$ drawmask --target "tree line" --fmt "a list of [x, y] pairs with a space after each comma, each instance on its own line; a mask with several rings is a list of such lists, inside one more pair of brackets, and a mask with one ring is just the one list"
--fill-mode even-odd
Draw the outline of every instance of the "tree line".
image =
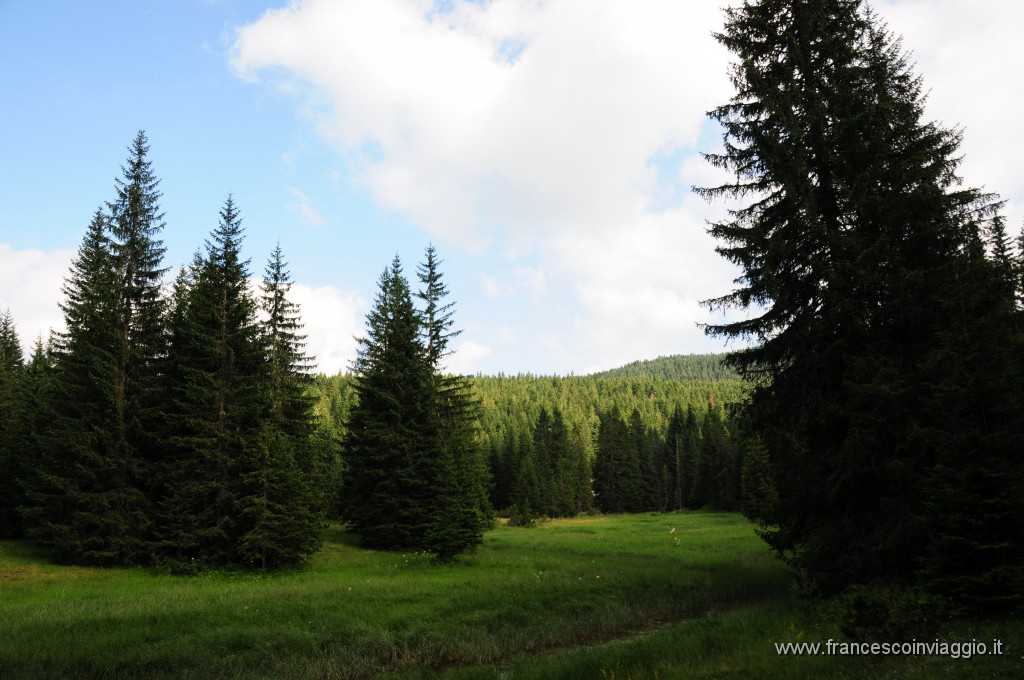
[[9, 312], [0, 318], [0, 537], [29, 537], [62, 562], [98, 565], [154, 564], [176, 572], [231, 565], [271, 569], [301, 563], [319, 548], [324, 519], [340, 512], [370, 546], [425, 549], [446, 560], [478, 544], [490, 517], [476, 442], [477, 406], [463, 378], [440, 375], [438, 368], [451, 335], [452, 311], [432, 247], [421, 272], [423, 310], [414, 309], [397, 259], [385, 276], [355, 366], [357, 404], [351, 409], [344, 442], [317, 420], [299, 307], [289, 298], [291, 279], [279, 245], [269, 257], [259, 294], [250, 291], [249, 262], [240, 255], [244, 236], [239, 209], [229, 194], [217, 226], [165, 295], [159, 181], [152, 170], [145, 133], [138, 133], [116, 185], [116, 198], [95, 212], [63, 286], [66, 331], [38, 340], [27, 363]]
[[165, 296], [159, 182], [148, 159], [148, 141], [141, 131], [134, 140], [111, 201], [95, 211], [63, 286], [66, 331], [38, 340], [31, 360], [24, 366], [10, 319], [5, 325], [5, 381], [16, 386], [11, 408], [5, 410], [0, 530], [7, 536], [25, 536], [46, 547], [57, 561], [99, 565], [160, 564], [174, 570], [233, 564], [273, 568], [301, 561], [320, 546], [319, 518], [325, 502], [313, 481], [323, 472], [312, 439], [311, 400], [307, 392], [306, 357], [297, 306], [289, 300], [290, 279], [279, 247], [270, 255], [259, 296], [250, 292], [248, 262], [239, 255], [243, 236], [239, 211], [229, 195], [217, 226]]
[[[743, 479], [744, 466], [758, 461], [746, 455], [757, 443], [748, 440], [729, 411], [743, 397], [739, 379], [682, 382], [657, 378], [608, 377], [598, 376], [475, 376], [470, 383], [480, 405], [478, 437], [489, 475], [489, 504], [514, 524], [529, 525], [543, 517], [569, 517], [579, 513], [665, 511], [705, 507], [727, 510], [746, 510]], [[357, 401], [354, 375], [343, 374], [335, 376], [314, 378], [315, 409], [320, 424], [343, 441], [349, 416]], [[718, 357], [684, 357], [694, 365], [711, 367]], [[762, 475], [760, 488], [747, 493], [771, 494], [770, 475]]]

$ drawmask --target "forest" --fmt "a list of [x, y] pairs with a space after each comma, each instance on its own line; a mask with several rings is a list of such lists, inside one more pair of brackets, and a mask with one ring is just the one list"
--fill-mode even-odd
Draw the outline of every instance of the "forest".
[[[740, 512], [739, 521], [778, 557], [798, 593], [829, 604], [850, 640], [932, 634], [930, 626], [967, 617], [1018, 617], [1024, 604], [1024, 237], [1009, 235], [1001, 197], [963, 184], [957, 173], [963, 132], [924, 119], [925, 86], [898, 39], [863, 2], [759, 0], [729, 10], [716, 39], [733, 54], [733, 97], [708, 114], [722, 127], [723, 149], [704, 158], [733, 179], [694, 191], [710, 201], [730, 201], [727, 217], [708, 225], [720, 254], [742, 272], [733, 290], [703, 304], [744, 313], [705, 327], [706, 334], [744, 346], [727, 354], [660, 357], [589, 376], [451, 375], [442, 368], [460, 331], [438, 251], [430, 244], [409, 276], [398, 255], [384, 267], [351, 370], [333, 377], [315, 373], [282, 248], [269, 253], [258, 291], [252, 291], [240, 208], [228, 194], [215, 227], [192, 261], [174, 273], [163, 261], [161, 197], [144, 131], [134, 139], [110, 200], [92, 215], [62, 290], [65, 330], [37, 340], [27, 358], [11, 314], [0, 315], [0, 537], [29, 543], [57, 564], [152, 568], [163, 574], [200, 574], [234, 569], [265, 574], [314, 564], [352, 546], [396, 556], [429, 554], [437, 567], [471, 567], [488, 534], [528, 552], [534, 541], [590, 531], [573, 522], [635, 523], [599, 515], [665, 513], [664, 550], [679, 524]], [[777, 594], [774, 574], [758, 585]], [[534, 639], [523, 650], [546, 649]]]
[[[500, 514], [527, 525], [542, 517], [566, 517], [595, 511], [614, 512], [669, 511], [707, 506], [725, 510], [741, 510], [741, 474], [749, 441], [740, 433], [728, 407], [743, 398], [740, 380], [723, 367], [723, 355], [671, 356], [647, 363], [653, 368], [643, 377], [632, 377], [634, 366], [587, 376], [476, 376], [468, 379], [479, 407], [477, 442], [487, 463], [490, 505]], [[311, 389], [316, 396], [315, 413], [320, 424], [337, 442], [345, 441], [348, 416], [355, 402], [354, 375], [316, 376]]]

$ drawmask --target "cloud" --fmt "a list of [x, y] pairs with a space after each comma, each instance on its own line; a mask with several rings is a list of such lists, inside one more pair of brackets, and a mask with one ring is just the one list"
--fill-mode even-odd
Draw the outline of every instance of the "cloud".
[[[325, 95], [331, 106], [321, 112], [318, 130], [347, 157], [357, 159], [358, 175], [382, 205], [407, 213], [434, 235], [460, 239], [465, 245], [478, 246], [499, 231], [540, 233], [552, 228], [586, 230], [593, 224], [630, 218], [636, 203], [635, 187], [644, 181], [649, 156], [668, 147], [696, 144], [705, 110], [728, 95], [724, 72], [710, 78], [685, 64], [722, 61], [722, 52], [707, 31], [719, 14], [715, 4], [649, 0], [633, 3], [572, 0], [550, 3], [521, 0], [497, 0], [484, 4], [457, 2], [449, 12], [435, 12], [430, 2], [394, 0], [351, 0], [347, 2], [306, 1], [266, 13], [260, 21], [240, 29], [231, 55], [235, 71], [250, 77], [285, 71]], [[508, 60], [508, 44], [520, 45], [513, 63]]]
[[37, 337], [47, 338], [51, 330], [64, 330], [64, 319], [58, 303], [64, 298], [61, 292], [64, 279], [68, 274], [75, 250], [65, 249], [48, 252], [32, 249], [19, 251], [8, 244], [0, 243], [0, 311], [9, 309], [27, 356]]
[[318, 211], [311, 206], [309, 196], [297, 188], [290, 187], [289, 192], [297, 199], [298, 203], [292, 203], [289, 207], [299, 215], [307, 226], [316, 228], [323, 227], [327, 222], [326, 218]]
[[1024, 42], [1020, 38], [1020, 27], [1024, 25], [1024, 4], [999, 0], [975, 0], [968, 2], [953, 0], [886, 0], [877, 8], [892, 30], [904, 39], [903, 47], [910, 52], [916, 73], [922, 76], [928, 99], [925, 116], [947, 127], [961, 126], [964, 134], [961, 150], [964, 157], [961, 173], [969, 186], [980, 186], [1014, 200], [1010, 213], [1011, 224], [1019, 226], [1024, 218], [1024, 179], [1015, 153], [1024, 147], [1024, 131], [1019, 123], [1019, 113], [1024, 107], [1024, 90], [1017, 84], [1024, 67]]
[[355, 338], [364, 334], [364, 321], [368, 303], [356, 293], [340, 290], [333, 286], [322, 286], [314, 287], [296, 283], [291, 288], [290, 299], [300, 306], [301, 316], [308, 343], [306, 350], [315, 357], [316, 371], [331, 375], [347, 370], [356, 354], [357, 343]]
[[446, 358], [444, 370], [454, 374], [471, 375], [476, 373], [479, 360], [487, 356], [492, 352], [490, 346], [469, 340], [456, 343], [452, 348], [453, 352]]
[[[569, 289], [575, 297], [576, 314], [553, 315], [547, 327], [531, 329], [535, 347], [572, 348], [565, 371], [673, 352], [721, 349], [720, 342], [707, 339], [695, 324], [715, 320], [697, 301], [729, 293], [737, 273], [716, 254], [703, 222], [723, 214], [723, 206], [709, 206], [688, 192], [690, 186], [716, 183], [720, 176], [696, 155], [717, 135], [704, 114], [733, 95], [726, 76], [730, 56], [710, 35], [722, 25], [721, 0], [550, 0], [451, 1], [439, 6], [427, 0], [296, 0], [237, 31], [230, 64], [240, 76], [303, 94], [302, 116], [313, 115], [316, 130], [347, 164], [348, 175], [367, 187], [378, 204], [407, 216], [434, 237], [488, 255], [500, 247], [508, 266], [481, 279], [483, 293], [495, 297], [532, 299]], [[905, 39], [931, 92], [928, 115], [965, 127], [966, 179], [1024, 203], [1024, 184], [1009, 152], [1024, 141], [1017, 119], [1024, 91], [1011, 85], [1024, 62], [1014, 28], [1024, 23], [1024, 6], [995, 0], [964, 3], [953, 0], [883, 0], [877, 9]], [[1010, 223], [1020, 224], [1019, 210], [1011, 203]]]
[[486, 296], [492, 298], [513, 295], [522, 292], [528, 293], [534, 297], [542, 296], [546, 290], [546, 277], [544, 269], [538, 266], [522, 266], [511, 269], [511, 281], [501, 281], [491, 276], [484, 274], [480, 276], [483, 291]]

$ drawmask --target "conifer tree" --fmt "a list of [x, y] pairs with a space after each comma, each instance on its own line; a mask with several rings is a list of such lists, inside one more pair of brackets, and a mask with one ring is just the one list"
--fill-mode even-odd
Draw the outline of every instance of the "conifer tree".
[[533, 448], [543, 493], [542, 506], [536, 510], [551, 517], [566, 517], [573, 516], [580, 511], [579, 486], [577, 481], [578, 465], [571, 449], [564, 418], [560, 409], [555, 408], [549, 413], [543, 406], [534, 433]]
[[670, 419], [667, 431], [663, 457], [667, 483], [665, 510], [676, 511], [684, 508], [688, 495], [684, 491], [687, 479], [684, 474], [685, 447], [684, 432], [685, 417], [681, 406], [677, 404]]
[[450, 354], [449, 342], [460, 334], [462, 330], [453, 330], [454, 303], [444, 301], [449, 292], [442, 276], [435, 248], [431, 244], [426, 251], [426, 260], [418, 266], [418, 277], [422, 288], [416, 295], [423, 303], [422, 315], [425, 356], [433, 375], [434, 399], [432, 419], [436, 428], [433, 510], [434, 521], [429, 533], [428, 543], [441, 560], [445, 561], [480, 544], [483, 533], [492, 520], [492, 512], [489, 504], [487, 472], [478, 436], [480, 407], [467, 377], [444, 373], [443, 358]]
[[515, 526], [533, 526], [537, 518], [545, 514], [542, 509], [546, 501], [535, 458], [532, 449], [527, 449], [520, 458], [518, 467], [514, 475], [510, 495], [511, 502], [510, 513], [510, 523]]
[[329, 462], [317, 456], [324, 451], [313, 448], [312, 400], [307, 390], [308, 370], [312, 363], [304, 351], [305, 339], [297, 305], [288, 298], [291, 282], [278, 244], [270, 258], [263, 279], [261, 305], [266, 318], [262, 329], [268, 357], [266, 390], [269, 403], [269, 418], [261, 425], [254, 457], [249, 460], [249, 470], [241, 477], [247, 491], [240, 500], [241, 512], [248, 530], [240, 538], [239, 549], [242, 561], [266, 569], [297, 563], [312, 554], [320, 544], [319, 517], [324, 512], [326, 500], [322, 492], [323, 479], [328, 476], [327, 466]]
[[[778, 528], [764, 534], [770, 544], [805, 573], [815, 588], [830, 594], [861, 583], [914, 581], [932, 537], [944, 530], [927, 521], [925, 480], [944, 455], [957, 468], [956, 430], [966, 418], [954, 417], [943, 395], [960, 393], [978, 365], [948, 363], [952, 357], [981, 356], [954, 350], [978, 319], [999, 313], [991, 299], [973, 299], [971, 320], [961, 316], [969, 290], [983, 285], [991, 270], [978, 249], [980, 228], [999, 206], [991, 195], [957, 186], [959, 132], [924, 122], [921, 80], [913, 75], [898, 41], [888, 34], [861, 0], [830, 0], [812, 3], [760, 0], [726, 11], [726, 25], [716, 38], [738, 57], [729, 74], [737, 92], [731, 101], [710, 113], [725, 129], [725, 152], [706, 156], [711, 163], [732, 173], [736, 181], [699, 191], [705, 196], [750, 200], [710, 229], [722, 243], [718, 251], [742, 269], [739, 289], [708, 303], [713, 307], [754, 308], [757, 313], [745, 319], [707, 327], [711, 335], [752, 338], [759, 343], [728, 358], [755, 386], [745, 415], [767, 445], [779, 491]], [[955, 474], [934, 483], [937, 488], [955, 489], [962, 480]], [[992, 541], [1000, 534], [992, 515], [984, 523]], [[1006, 422], [999, 424], [998, 449], [1006, 444]], [[1017, 520], [1021, 513], [1002, 505]]]
[[19, 389], [23, 370], [23, 355], [16, 329], [9, 310], [0, 314], [0, 538], [18, 538], [23, 534], [17, 508], [24, 503], [20, 480], [23, 476], [24, 456], [21, 429], [21, 418], [22, 406]]
[[149, 508], [145, 493], [138, 487], [141, 477], [138, 460], [125, 440], [124, 376], [119, 370], [118, 348], [122, 340], [118, 273], [107, 231], [107, 218], [97, 209], [64, 286], [65, 300], [62, 305], [67, 331], [57, 338], [52, 398], [52, 420], [46, 431], [39, 436], [41, 457], [26, 485], [27, 502], [22, 515], [28, 536], [48, 548], [58, 560], [103, 565], [123, 565], [147, 561], [149, 554]]
[[433, 372], [421, 334], [422, 320], [413, 303], [408, 283], [403, 275], [398, 255], [382, 274], [374, 305], [367, 317], [367, 336], [359, 340], [360, 347], [352, 369], [356, 376], [355, 390], [359, 400], [351, 412], [345, 445], [347, 469], [343, 491], [343, 515], [367, 547], [411, 549], [428, 548], [433, 521], [427, 510], [432, 490], [436, 436], [435, 395]]
[[777, 496], [767, 449], [759, 439], [755, 438], [743, 459], [741, 486], [741, 510], [748, 519], [763, 525], [770, 525], [773, 521]]
[[162, 266], [165, 249], [158, 237], [164, 226], [164, 216], [160, 209], [160, 183], [147, 156], [150, 151], [145, 134], [140, 130], [133, 141], [126, 166], [122, 167], [123, 178], [117, 179], [117, 200], [107, 205], [110, 212], [111, 252], [117, 277], [119, 342], [116, 347], [118, 401], [123, 411], [130, 448], [150, 443], [145, 432], [153, 425], [158, 395], [158, 368], [166, 347], [164, 320], [165, 303], [161, 290], [166, 267]]
[[594, 466], [596, 502], [601, 511], [607, 513], [636, 512], [639, 505], [638, 498], [640, 491], [640, 469], [636, 443], [629, 426], [623, 420], [617, 407], [613, 407], [611, 411], [601, 416], [597, 441], [597, 455]]
[[[191, 269], [179, 276], [174, 294], [176, 307], [171, 314], [172, 335], [167, 373], [166, 437], [169, 447], [165, 470], [165, 491], [160, 505], [164, 550], [175, 567], [186, 563], [278, 566], [279, 554], [264, 535], [256, 540], [249, 534], [258, 528], [265, 514], [284, 514], [280, 498], [266, 499], [266, 485], [280, 480], [267, 478], [279, 472], [268, 459], [271, 447], [280, 444], [265, 428], [270, 418], [267, 355], [253, 297], [248, 288], [247, 262], [241, 258], [242, 229], [240, 216], [230, 195], [220, 213], [220, 222], [205, 245], [205, 256], [196, 258]], [[286, 523], [277, 524], [259, 531], [281, 532]]]
[[120, 178], [116, 179], [116, 199], [106, 205], [109, 213], [110, 253], [115, 274], [116, 314], [116, 333], [111, 346], [115, 364], [116, 400], [122, 431], [117, 437], [117, 453], [129, 461], [134, 477], [128, 483], [149, 494], [154, 452], [160, 449], [154, 434], [159, 430], [160, 378], [159, 371], [166, 351], [165, 300], [162, 294], [163, 277], [167, 270], [162, 264], [165, 249], [159, 236], [165, 225], [159, 203], [162, 194], [150, 160], [148, 139], [141, 129], [133, 141]]

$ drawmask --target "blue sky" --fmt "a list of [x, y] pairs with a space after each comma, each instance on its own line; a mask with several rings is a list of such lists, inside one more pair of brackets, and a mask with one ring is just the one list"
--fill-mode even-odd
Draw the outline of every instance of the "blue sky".
[[[722, 343], [705, 337], [696, 324], [716, 319], [697, 302], [729, 291], [736, 273], [715, 254], [703, 226], [726, 206], [706, 205], [688, 191], [717, 177], [696, 154], [716, 148], [719, 135], [703, 113], [731, 96], [725, 72], [729, 57], [709, 36], [720, 24], [719, 0], [491, 0], [485, 3], [415, 0], [308, 0], [289, 3], [247, 0], [56, 1], [0, 0], [0, 309], [10, 309], [25, 343], [59, 323], [60, 284], [94, 209], [113, 196], [115, 178], [137, 129], [146, 129], [163, 196], [168, 267], [179, 267], [204, 242], [229, 191], [243, 212], [252, 273], [258, 275], [278, 238], [289, 261], [313, 350], [325, 372], [341, 371], [350, 360], [381, 271], [397, 252], [411, 275], [429, 241], [438, 248], [463, 332], [450, 368], [468, 372], [583, 373], [661, 354], [721, 351]], [[930, 91], [929, 116], [965, 130], [963, 176], [1009, 199], [1007, 214], [1014, 233], [1021, 226], [1024, 179], [1012, 160], [1023, 143], [1019, 117], [1024, 54], [1014, 28], [1024, 24], [1019, 2], [888, 0], [874, 5], [906, 42]]]

